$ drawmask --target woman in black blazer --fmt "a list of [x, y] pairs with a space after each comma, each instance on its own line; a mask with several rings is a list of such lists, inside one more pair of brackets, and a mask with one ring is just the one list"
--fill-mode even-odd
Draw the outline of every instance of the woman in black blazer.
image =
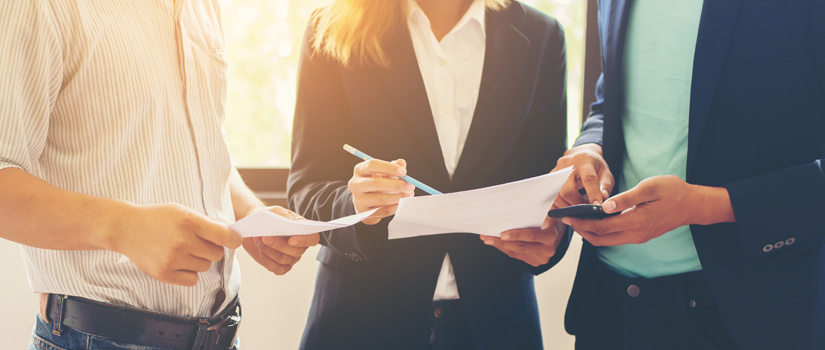
[[[555, 20], [521, 3], [507, 0], [377, 0], [339, 0], [315, 13], [308, 29], [301, 58], [293, 135], [293, 160], [288, 189], [290, 208], [310, 219], [329, 220], [382, 206], [376, 216], [352, 227], [323, 233], [316, 288], [301, 348], [310, 349], [541, 349], [542, 343], [533, 277], [554, 265], [564, 253], [571, 237], [555, 225], [529, 231], [547, 239], [528, 248], [531, 254], [516, 253], [501, 246], [499, 241], [463, 232], [388, 241], [387, 225], [399, 200], [414, 193], [396, 175], [399, 168], [444, 193], [491, 186], [548, 173], [565, 150], [566, 121], [565, 52], [562, 27]], [[435, 92], [445, 91], [438, 74], [423, 62], [422, 38], [433, 35], [432, 47], [448, 45], [451, 30], [462, 30], [474, 13], [473, 31], [452, 44], [467, 47], [469, 38], [481, 38], [483, 56], [468, 59], [478, 63], [478, 94], [465, 140], [453, 163], [448, 162], [434, 113], [451, 112], [430, 107]], [[379, 159], [396, 161], [361, 162], [341, 149], [346, 142]], [[452, 293], [434, 292], [449, 265]], [[414, 32], [410, 28], [431, 28], [433, 33]]]

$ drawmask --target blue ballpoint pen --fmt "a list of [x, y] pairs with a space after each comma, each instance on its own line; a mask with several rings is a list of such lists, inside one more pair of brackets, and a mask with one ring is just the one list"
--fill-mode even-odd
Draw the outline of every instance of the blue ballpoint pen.
[[[423, 183], [405, 174], [401, 179], [432, 195], [442, 194], [442, 193]], [[374, 158], [347, 144], [346, 143], [343, 147], [344, 150], [364, 160], [369, 160]]]

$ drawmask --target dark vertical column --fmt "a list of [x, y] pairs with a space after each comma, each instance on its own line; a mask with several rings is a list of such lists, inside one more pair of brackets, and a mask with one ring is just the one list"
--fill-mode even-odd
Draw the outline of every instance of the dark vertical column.
[[586, 119], [590, 111], [590, 104], [595, 101], [595, 87], [602, 70], [599, 39], [598, 22], [598, 0], [587, 0], [586, 24], [584, 58], [584, 74], [582, 104], [582, 120]]

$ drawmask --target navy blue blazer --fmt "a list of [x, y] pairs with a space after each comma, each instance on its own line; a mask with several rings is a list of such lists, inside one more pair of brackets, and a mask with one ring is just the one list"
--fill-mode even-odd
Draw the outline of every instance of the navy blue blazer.
[[[687, 181], [694, 184], [725, 187], [730, 195], [737, 222], [704, 226], [692, 225], [691, 230], [703, 269], [730, 333], [740, 349], [825, 349], [825, 175], [822, 170], [825, 152], [825, 0], [709, 0], [704, 3], [696, 46], [691, 94], [687, 167]], [[621, 125], [623, 105], [623, 51], [631, 0], [600, 0], [599, 11], [603, 72], [597, 87], [597, 100], [576, 144], [600, 143], [613, 174], [620, 176], [625, 149]], [[566, 317], [566, 328], [572, 335], [587, 325], [587, 320], [580, 318], [578, 300], [596, 258], [594, 246], [585, 243]]]
[[[477, 107], [464, 149], [452, 179], [445, 168], [428, 99], [406, 26], [387, 42], [385, 48], [391, 63], [388, 68], [369, 66], [346, 68], [320, 54], [313, 54], [307, 44], [313, 35], [310, 27], [301, 60], [293, 134], [293, 161], [288, 185], [290, 207], [307, 218], [325, 220], [354, 214], [352, 196], [346, 186], [359, 160], [340, 149], [346, 142], [381, 160], [407, 159], [410, 175], [445, 193], [490, 186], [548, 173], [565, 150], [566, 126], [565, 64], [563, 31], [556, 21], [525, 5], [514, 3], [505, 9], [486, 13], [486, 52]], [[549, 264], [536, 269], [482, 243], [476, 234], [459, 233], [387, 241], [387, 219], [374, 226], [362, 225], [323, 233], [316, 289], [301, 347], [305, 349], [422, 349], [428, 347], [430, 307], [445, 252], [450, 254], [462, 303], [469, 313], [471, 334], [477, 349], [540, 349], [542, 344], [532, 276], [557, 263], [568, 246], [569, 235]]]

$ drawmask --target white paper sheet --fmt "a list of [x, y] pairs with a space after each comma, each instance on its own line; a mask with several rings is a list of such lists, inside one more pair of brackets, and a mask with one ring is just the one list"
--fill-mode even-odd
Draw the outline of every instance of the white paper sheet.
[[[229, 228], [245, 237], [272, 236], [282, 236], [305, 235], [351, 226], [365, 219], [374, 213], [377, 209], [341, 218], [329, 222], [325, 222], [309, 220], [292, 220], [273, 213], [268, 210], [260, 210], [240, 220], [229, 226]], [[122, 254], [117, 263], [124, 263], [131, 260]]]
[[499, 237], [501, 232], [517, 228], [540, 227], [562, 186], [572, 172], [572, 166], [552, 173], [510, 183], [474, 190], [439, 195], [405, 198], [401, 200], [395, 215], [389, 226], [389, 239], [396, 239], [455, 232], [466, 232]]
[[283, 236], [306, 235], [351, 226], [365, 219], [374, 213], [378, 209], [344, 217], [328, 222], [315, 221], [311, 220], [292, 220], [281, 216], [266, 210], [260, 210], [240, 220], [229, 226], [229, 228], [245, 237], [274, 236]]

